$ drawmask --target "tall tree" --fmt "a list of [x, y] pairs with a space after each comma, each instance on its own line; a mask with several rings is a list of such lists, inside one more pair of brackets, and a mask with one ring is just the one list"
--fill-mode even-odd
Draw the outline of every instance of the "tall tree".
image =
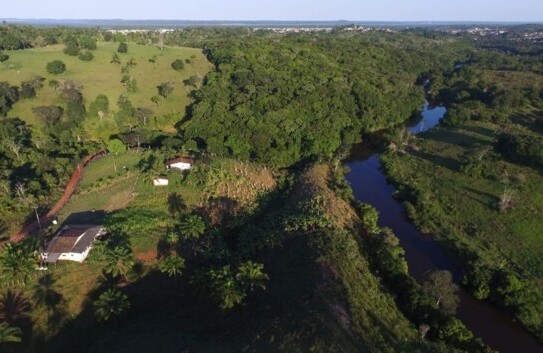
[[41, 223], [40, 218], [38, 212], [38, 203], [36, 199], [32, 194], [28, 192], [28, 187], [19, 181], [15, 186], [15, 190], [17, 195], [18, 200], [22, 203], [33, 209], [35, 214], [36, 220], [41, 229]]
[[119, 139], [111, 139], [108, 143], [107, 148], [108, 152], [112, 154], [113, 158], [114, 168], [115, 172], [117, 172], [117, 168], [115, 158], [115, 156], [126, 151], [126, 147], [123, 142]]
[[436, 305], [444, 312], [448, 314], [455, 314], [459, 303], [458, 292], [458, 286], [453, 282], [452, 275], [449, 271], [443, 270], [436, 270], [434, 271], [430, 271], [426, 276], [426, 280], [422, 283], [422, 288], [425, 293], [436, 301]]

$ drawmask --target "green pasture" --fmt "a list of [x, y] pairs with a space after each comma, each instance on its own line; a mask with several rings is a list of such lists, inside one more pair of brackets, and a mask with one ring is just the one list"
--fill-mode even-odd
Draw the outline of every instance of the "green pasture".
[[[97, 116], [88, 117], [85, 126], [91, 138], [98, 139], [102, 137], [99, 130], [106, 130], [111, 135], [111, 128], [118, 129], [112, 118], [117, 108], [116, 103], [120, 95], [127, 92], [121, 81], [122, 76], [121, 69], [131, 58], [137, 65], [131, 69], [129, 74], [137, 80], [137, 92], [128, 94], [128, 98], [136, 108], [145, 107], [153, 110], [155, 118], [151, 118], [147, 123], [152, 128], [171, 129], [184, 113], [185, 107], [190, 101], [188, 94], [191, 88], [184, 85], [182, 81], [196, 74], [201, 80], [207, 73], [211, 66], [202, 53], [201, 49], [174, 47], [166, 47], [162, 50], [155, 46], [138, 45], [133, 43], [128, 43], [128, 53], [124, 54], [118, 53], [121, 64], [110, 63], [119, 43], [98, 43], [98, 49], [92, 52], [95, 60], [87, 62], [63, 53], [63, 45], [32, 49], [12, 51], [5, 51], [11, 58], [0, 65], [0, 80], [15, 85], [20, 85], [22, 81], [38, 76], [46, 78], [43, 88], [39, 89], [35, 98], [21, 100], [15, 104], [8, 116], [18, 117], [35, 126], [41, 125], [32, 111], [33, 107], [44, 105], [63, 105], [58, 93], [48, 85], [49, 80], [70, 80], [80, 83], [83, 87], [82, 91], [87, 111], [92, 101], [101, 93], [109, 98], [109, 113], [101, 119]], [[173, 93], [166, 99], [161, 98], [158, 104], [152, 102], [150, 97], [158, 95], [157, 86], [170, 80], [174, 85]], [[66, 65], [66, 71], [58, 75], [50, 75], [46, 70], [47, 63], [54, 60], [62, 60]], [[175, 59], [190, 60], [182, 71], [176, 71], [169, 66]], [[155, 63], [148, 61], [156, 56]]]

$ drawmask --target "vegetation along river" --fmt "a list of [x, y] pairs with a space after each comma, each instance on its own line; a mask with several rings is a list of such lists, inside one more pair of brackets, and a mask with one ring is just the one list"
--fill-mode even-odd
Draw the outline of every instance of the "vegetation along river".
[[[410, 274], [420, 282], [423, 278], [425, 273], [430, 270], [443, 269], [451, 272], [458, 282], [460, 275], [459, 270], [440, 248], [438, 244], [432, 237], [421, 234], [414, 225], [406, 219], [402, 204], [393, 198], [394, 187], [388, 184], [380, 163], [376, 148], [371, 146], [371, 141], [355, 145], [346, 164], [352, 170], [346, 177], [352, 188], [357, 199], [376, 208], [380, 212], [379, 226], [391, 228], [399, 239], [405, 252]], [[487, 302], [477, 300], [470, 295], [462, 288], [459, 293], [460, 303], [457, 313], [458, 318], [487, 344], [494, 349], [504, 353], [529, 352], [534, 353], [543, 352], [543, 346], [525, 330], [514, 322], [509, 317]], [[423, 132], [437, 125], [446, 112], [446, 108], [441, 106], [432, 108], [426, 101], [422, 114], [422, 119], [408, 128], [413, 133]]]

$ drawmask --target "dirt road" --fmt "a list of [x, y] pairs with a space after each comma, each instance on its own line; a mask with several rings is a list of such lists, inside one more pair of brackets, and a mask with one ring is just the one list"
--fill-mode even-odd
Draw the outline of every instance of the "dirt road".
[[[88, 156], [80, 163], [78, 165], [72, 174], [66, 186], [62, 196], [46, 215], [39, 218], [42, 225], [46, 224], [49, 221], [65, 206], [80, 184], [83, 173], [85, 169], [93, 160], [106, 154], [106, 150], [102, 150]], [[39, 223], [36, 221], [25, 226], [18, 232], [10, 236], [10, 242], [18, 242], [25, 238], [30, 233], [39, 229]]]

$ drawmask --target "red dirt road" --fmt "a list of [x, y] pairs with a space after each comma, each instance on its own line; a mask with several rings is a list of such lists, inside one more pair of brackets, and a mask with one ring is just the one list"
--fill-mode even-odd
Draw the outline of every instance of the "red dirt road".
[[[102, 150], [88, 156], [80, 163], [78, 165], [72, 174], [66, 186], [62, 196], [46, 215], [39, 218], [42, 225], [46, 223], [50, 220], [64, 207], [76, 190], [80, 183], [84, 171], [88, 164], [98, 157], [105, 155], [107, 151]], [[18, 242], [22, 240], [30, 233], [39, 229], [39, 225], [37, 221], [35, 221], [25, 226], [18, 232], [10, 236], [10, 242]]]

